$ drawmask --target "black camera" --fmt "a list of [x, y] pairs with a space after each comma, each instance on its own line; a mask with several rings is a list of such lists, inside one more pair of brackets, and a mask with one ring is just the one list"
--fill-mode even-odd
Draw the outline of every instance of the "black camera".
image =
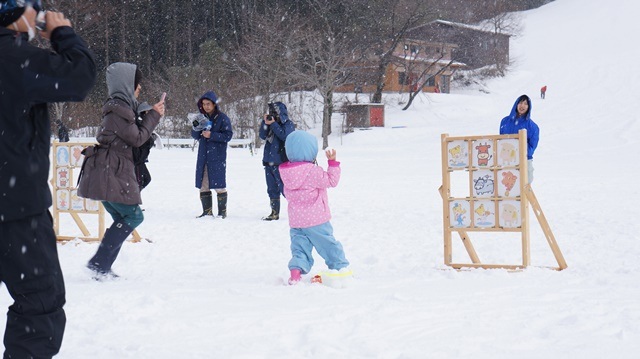
[[47, 30], [46, 29], [46, 11], [44, 10], [42, 10], [37, 13], [35, 26], [38, 30], [43, 31]]
[[212, 126], [212, 123], [207, 117], [200, 113], [196, 114], [197, 113], [190, 113], [187, 115], [188, 119], [192, 121], [192, 127], [194, 131], [210, 131]]
[[269, 112], [266, 117], [267, 120], [272, 121], [274, 120], [280, 123], [280, 119], [279, 114], [274, 103], [269, 103], [268, 102]]

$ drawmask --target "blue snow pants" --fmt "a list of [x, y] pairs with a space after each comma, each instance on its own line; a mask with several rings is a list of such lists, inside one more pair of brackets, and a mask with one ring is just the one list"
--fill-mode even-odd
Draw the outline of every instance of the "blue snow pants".
[[267, 191], [270, 199], [279, 199], [281, 194], [283, 194], [283, 185], [279, 171], [278, 165], [264, 165], [265, 172], [265, 176], [267, 185]]
[[324, 259], [326, 264], [329, 269], [339, 270], [349, 265], [342, 246], [333, 236], [333, 228], [329, 221], [319, 225], [307, 228], [290, 228], [292, 258], [289, 262], [288, 269], [300, 269], [303, 274], [308, 274], [314, 263], [312, 255], [312, 249], [315, 248], [319, 255]]

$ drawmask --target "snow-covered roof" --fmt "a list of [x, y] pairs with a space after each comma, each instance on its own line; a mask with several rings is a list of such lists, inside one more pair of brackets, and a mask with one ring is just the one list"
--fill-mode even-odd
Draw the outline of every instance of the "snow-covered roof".
[[[450, 60], [447, 60], [431, 58], [419, 57], [407, 55], [402, 55], [394, 54], [394, 56], [403, 60], [411, 61], [416, 62], [432, 63], [436, 63], [440, 65], [445, 65], [449, 64]], [[455, 61], [451, 62], [451, 66], [466, 66], [466, 64], [461, 62]]]
[[479, 25], [473, 25], [438, 19], [430, 22], [413, 28], [409, 30], [409, 31], [418, 29], [425, 26], [433, 24], [440, 24], [449, 26], [454, 27], [467, 29], [475, 31], [483, 32], [492, 34], [496, 35], [500, 35], [511, 36], [510, 34], [504, 33], [499, 33], [497, 34]]

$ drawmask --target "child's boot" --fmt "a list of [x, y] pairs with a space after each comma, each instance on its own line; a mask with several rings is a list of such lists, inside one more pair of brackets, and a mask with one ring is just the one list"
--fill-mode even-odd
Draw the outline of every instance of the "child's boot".
[[301, 270], [299, 269], [291, 269], [290, 272], [290, 277], [288, 281], [289, 286], [290, 285], [294, 285], [298, 283], [301, 279]]

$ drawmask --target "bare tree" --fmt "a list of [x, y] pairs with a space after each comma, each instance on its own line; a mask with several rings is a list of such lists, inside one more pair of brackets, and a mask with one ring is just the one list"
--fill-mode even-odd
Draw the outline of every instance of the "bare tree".
[[[484, 30], [498, 34], [503, 34], [511, 36], [519, 36], [522, 30], [522, 26], [521, 17], [518, 12], [513, 12], [517, 7], [507, 0], [496, 0], [487, 4], [485, 11], [489, 14], [496, 14], [491, 17], [481, 22], [481, 26]], [[501, 50], [503, 47], [498, 46], [497, 38], [491, 44], [491, 56], [498, 72], [501, 76], [504, 76], [509, 60], [508, 54]]]
[[335, 88], [347, 83], [351, 78], [352, 74], [348, 69], [349, 65], [360, 60], [362, 56], [364, 43], [358, 40], [354, 35], [357, 30], [357, 23], [351, 20], [356, 16], [358, 7], [347, 3], [328, 0], [309, 0], [309, 4], [313, 12], [314, 21], [303, 34], [303, 50], [300, 59], [301, 67], [298, 74], [313, 88], [318, 90], [323, 102], [322, 130], [323, 148], [328, 147], [328, 136], [332, 133], [333, 96]]
[[371, 37], [372, 44], [369, 48], [372, 53], [372, 57], [376, 59], [377, 64], [376, 68], [375, 81], [376, 88], [371, 101], [374, 103], [381, 103], [383, 90], [385, 85], [385, 74], [388, 66], [392, 63], [394, 55], [394, 51], [404, 39], [408, 30], [429, 20], [434, 14], [427, 2], [421, 1], [391, 0], [384, 0], [371, 3], [369, 16], [378, 20], [376, 27], [372, 27], [374, 32]]
[[241, 125], [244, 129], [252, 128], [255, 146], [260, 147], [259, 130], [260, 118], [267, 110], [267, 104], [273, 101], [276, 94], [289, 86], [297, 86], [297, 82], [292, 82], [295, 78], [292, 74], [300, 47], [301, 39], [300, 20], [292, 13], [283, 8], [277, 7], [268, 8], [266, 13], [247, 12], [243, 21], [254, 24], [253, 28], [243, 36], [243, 44], [233, 50], [225, 60], [230, 75], [237, 80], [233, 89], [237, 99], [244, 99], [237, 103], [238, 114], [244, 114], [244, 119]]
[[443, 72], [447, 70], [454, 61], [453, 59], [451, 60], [445, 65], [439, 68], [437, 72], [430, 74], [434, 67], [438, 66], [440, 60], [442, 59], [443, 55], [441, 55], [440, 58], [430, 63], [425, 67], [424, 67], [419, 75], [416, 80], [417, 81], [413, 89], [409, 94], [409, 99], [406, 105], [402, 110], [407, 110], [411, 105], [413, 101], [426, 85], [432, 79], [439, 75]]

